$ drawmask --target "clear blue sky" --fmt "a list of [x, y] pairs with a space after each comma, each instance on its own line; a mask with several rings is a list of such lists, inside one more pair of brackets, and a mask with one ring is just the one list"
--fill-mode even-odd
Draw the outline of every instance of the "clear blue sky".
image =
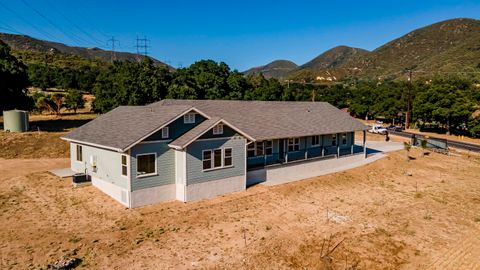
[[71, 45], [106, 48], [107, 39], [113, 36], [120, 41], [119, 50], [135, 52], [135, 38], [146, 36], [150, 41], [149, 54], [162, 61], [166, 61], [173, 66], [187, 66], [199, 59], [211, 59], [225, 62], [233, 69], [244, 70], [253, 66], [265, 64], [276, 59], [286, 59], [302, 64], [328, 49], [338, 45], [346, 45], [372, 50], [386, 42], [407, 33], [413, 29], [443, 20], [457, 17], [480, 18], [480, 1], [407, 0], [397, 1], [230, 1], [105, 1], [97, 0], [65, 1], [43, 0], [0, 0], [0, 32], [17, 32], [38, 38], [57, 41]]

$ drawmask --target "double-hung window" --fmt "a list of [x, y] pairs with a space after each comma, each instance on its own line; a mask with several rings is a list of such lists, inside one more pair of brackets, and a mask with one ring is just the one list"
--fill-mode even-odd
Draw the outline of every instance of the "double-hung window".
[[347, 133], [342, 133], [341, 137], [342, 139], [342, 145], [346, 145], [347, 143]]
[[288, 141], [288, 151], [290, 152], [299, 151], [299, 138], [289, 138]]
[[162, 139], [168, 139], [169, 137], [169, 127], [163, 127], [161, 130], [161, 135]]
[[224, 151], [224, 165], [225, 167], [230, 166], [233, 164], [232, 161], [232, 148], [225, 148]]
[[127, 160], [127, 156], [126, 155], [122, 155], [121, 158], [121, 173], [123, 176], [127, 176], [128, 174]]
[[76, 160], [82, 162], [83, 160], [83, 155], [82, 150], [83, 150], [81, 145], [76, 145]]
[[137, 155], [136, 161], [137, 163], [137, 175], [141, 177], [142, 176], [146, 176], [153, 175], [157, 174], [156, 153], [150, 153], [148, 154], [141, 154]]
[[318, 135], [314, 136], [311, 137], [312, 142], [312, 146], [316, 146], [320, 145], [320, 136]]
[[213, 134], [215, 135], [219, 135], [223, 134], [223, 124], [217, 124], [217, 125], [213, 127]]
[[336, 134], [332, 134], [331, 140], [332, 140], [331, 144], [332, 146], [336, 146], [337, 144], [337, 135]]
[[214, 161], [213, 164], [213, 168], [217, 168], [222, 167], [222, 149], [217, 149], [213, 150]]
[[188, 113], [184, 115], [184, 123], [187, 124], [195, 123], [195, 113]]
[[203, 153], [203, 170], [207, 170], [212, 168], [212, 154], [211, 150], [204, 150]]
[[268, 141], [263, 142], [265, 143], [265, 155], [272, 155], [273, 151], [273, 141], [270, 140]]
[[222, 148], [224, 149], [203, 150], [202, 155], [202, 164], [203, 170], [216, 169], [221, 168], [228, 167], [233, 165], [233, 149], [231, 148]]

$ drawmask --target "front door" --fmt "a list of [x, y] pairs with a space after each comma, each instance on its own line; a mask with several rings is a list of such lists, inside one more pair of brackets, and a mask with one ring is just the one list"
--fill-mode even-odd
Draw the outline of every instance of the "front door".
[[285, 143], [284, 139], [280, 139], [279, 142], [279, 159], [283, 161], [285, 157], [285, 151], [284, 146], [285, 148]]

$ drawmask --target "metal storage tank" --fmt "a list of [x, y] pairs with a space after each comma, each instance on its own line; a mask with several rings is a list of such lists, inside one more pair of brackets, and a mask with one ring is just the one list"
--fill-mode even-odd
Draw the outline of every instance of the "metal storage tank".
[[13, 132], [24, 132], [28, 130], [29, 128], [29, 124], [28, 113], [27, 111], [17, 110], [11, 110], [9, 111], [3, 111], [4, 126], [4, 130], [6, 131]]

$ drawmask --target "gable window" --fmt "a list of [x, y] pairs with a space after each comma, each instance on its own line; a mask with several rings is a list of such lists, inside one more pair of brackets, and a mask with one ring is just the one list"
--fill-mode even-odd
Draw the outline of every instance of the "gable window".
[[161, 129], [161, 135], [162, 139], [165, 139], [169, 138], [169, 127], [165, 127]]
[[195, 123], [195, 113], [188, 113], [184, 115], [184, 123], [187, 124]]
[[341, 137], [342, 139], [342, 145], [346, 145], [347, 143], [347, 133], [342, 133]]
[[156, 153], [150, 153], [148, 154], [141, 154], [137, 155], [136, 161], [137, 163], [137, 175], [140, 177], [146, 176], [153, 175], [157, 174]]
[[218, 135], [223, 134], [223, 124], [218, 124], [214, 127], [213, 128], [213, 133], [214, 135]]
[[82, 162], [83, 160], [82, 146], [80, 145], [76, 145], [76, 160]]
[[231, 166], [232, 164], [232, 148], [225, 148], [224, 151], [224, 166]]
[[299, 151], [299, 138], [289, 138], [288, 141], [288, 151], [291, 152], [295, 151]]
[[127, 176], [128, 174], [127, 160], [127, 156], [126, 155], [122, 155], [121, 158], [121, 173], [123, 176]]
[[256, 156], [263, 156], [264, 154], [264, 142], [258, 142], [254, 143], [256, 144]]
[[337, 135], [336, 134], [332, 134], [331, 141], [332, 139], [331, 144], [332, 146], [336, 146], [337, 144]]
[[254, 142], [253, 142], [247, 145], [247, 157], [254, 157], [255, 155], [255, 147], [256, 147]]
[[204, 150], [203, 153], [203, 170], [211, 169], [212, 167], [212, 158], [211, 154], [212, 154], [211, 150]]
[[320, 136], [318, 135], [314, 136], [311, 137], [312, 142], [312, 146], [316, 146], [320, 145]]
[[273, 141], [269, 140], [271, 141], [265, 141], [265, 155], [272, 155], [273, 151]]

